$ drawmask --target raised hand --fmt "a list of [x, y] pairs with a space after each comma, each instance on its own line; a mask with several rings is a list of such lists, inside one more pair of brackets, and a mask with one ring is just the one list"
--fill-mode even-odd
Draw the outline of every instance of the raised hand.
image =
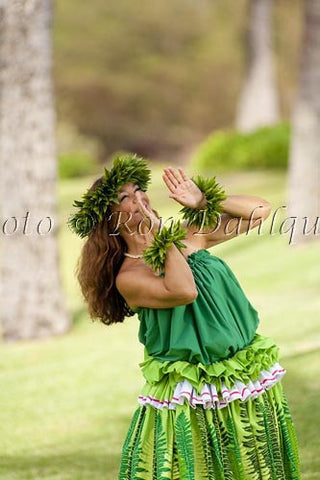
[[146, 225], [143, 225], [142, 232], [146, 231], [150, 232], [154, 234], [154, 233], [158, 232], [161, 226], [161, 219], [157, 217], [150, 207], [149, 205], [145, 206], [142, 201], [141, 195], [141, 191], [136, 191], [136, 195], [138, 202], [138, 206], [139, 210], [143, 217], [150, 219], [151, 225], [148, 226], [148, 222]]
[[166, 167], [168, 168], [164, 168], [164, 173], [162, 176], [163, 179], [171, 193], [169, 197], [175, 200], [182, 205], [192, 208], [201, 208], [205, 203], [204, 195], [198, 187], [187, 175], [182, 168], [175, 169], [171, 167]]

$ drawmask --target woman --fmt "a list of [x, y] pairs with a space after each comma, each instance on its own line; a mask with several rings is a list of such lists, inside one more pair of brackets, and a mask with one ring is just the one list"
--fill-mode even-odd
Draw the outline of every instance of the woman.
[[[256, 332], [259, 322], [258, 314], [245, 295], [238, 281], [225, 261], [209, 253], [209, 248], [258, 226], [270, 214], [270, 204], [262, 198], [242, 195], [225, 195], [215, 182], [207, 183], [190, 179], [182, 169], [164, 168], [163, 180], [170, 193], [169, 197], [183, 205], [184, 221], [182, 235], [170, 235], [151, 206], [146, 191], [148, 181], [146, 169], [135, 176], [132, 171], [119, 178], [118, 171], [126, 171], [126, 166], [134, 165], [133, 171], [137, 172], [143, 161], [135, 156], [116, 161], [109, 174], [94, 184], [89, 191], [91, 196], [96, 190], [98, 199], [109, 197], [99, 218], [83, 230], [81, 221], [77, 230], [90, 235], [82, 254], [78, 277], [92, 317], [99, 317], [105, 324], [123, 320], [124, 316], [137, 313], [140, 321], [139, 340], [145, 345], [144, 360], [140, 365], [146, 381], [138, 400], [139, 404], [132, 418], [122, 450], [119, 479], [151, 479], [278, 480], [301, 479], [296, 433], [280, 380], [285, 372], [278, 362], [279, 350], [271, 338], [261, 336]], [[76, 203], [86, 212], [95, 210], [86, 201]], [[234, 216], [241, 219], [236, 230], [229, 224]], [[201, 212], [207, 212], [209, 221], [198, 222]], [[107, 185], [108, 190], [97, 192], [98, 184]], [[213, 219], [219, 213], [219, 221], [213, 229]], [[164, 250], [165, 258], [162, 264], [159, 260]], [[219, 200], [214, 202], [212, 191]]]

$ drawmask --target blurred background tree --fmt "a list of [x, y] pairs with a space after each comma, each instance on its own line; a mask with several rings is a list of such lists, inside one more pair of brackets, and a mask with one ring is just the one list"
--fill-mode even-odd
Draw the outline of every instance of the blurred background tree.
[[[288, 194], [289, 216], [296, 217], [297, 227], [296, 241], [303, 242], [316, 240], [316, 233], [320, 231], [320, 5], [319, 0], [305, 0], [304, 9], [304, 29], [303, 42], [300, 54], [300, 70], [299, 89], [293, 115], [293, 133], [291, 141], [290, 166], [288, 173]], [[306, 224], [304, 218], [308, 220]]]
[[[215, 130], [229, 128], [235, 121], [239, 96], [247, 73], [245, 33], [250, 26], [250, 0], [222, 0], [194, 2], [182, 0], [158, 2], [142, 0], [138, 3], [127, 0], [92, 0], [90, 4], [73, 0], [56, 0], [54, 37], [55, 53], [55, 79], [57, 95], [59, 123], [72, 123], [82, 136], [95, 140], [99, 161], [103, 163], [114, 150], [130, 150], [155, 159], [179, 163], [187, 160], [199, 143]], [[301, 38], [302, 12], [302, 0], [281, 0], [275, 3], [273, 11], [273, 44], [269, 46], [269, 54], [274, 56], [275, 73], [278, 90], [280, 117], [285, 120], [290, 117], [297, 81], [298, 52]], [[268, 34], [264, 38], [268, 44]]]
[[66, 299], [62, 287], [59, 266], [56, 185], [57, 174], [55, 124], [55, 109], [52, 91], [51, 64], [51, 23], [52, 5], [51, 0], [38, 0], [31, 2], [18, 0], [1, 3], [0, 11], [0, 52], [1, 64], [0, 89], [1, 93], [0, 118], [1, 211], [3, 220], [1, 243], [0, 272], [1, 276], [1, 311], [0, 318], [3, 339], [7, 341], [31, 338], [42, 338], [65, 333], [71, 326], [71, 318], [66, 306]]
[[236, 122], [237, 129], [241, 131], [250, 131], [262, 126], [271, 125], [276, 124], [279, 120], [278, 91], [275, 75], [275, 71], [274, 64], [275, 58], [273, 46], [273, 12], [274, 0], [251, 0], [249, 5], [250, 9], [248, 16], [249, 20], [247, 28], [246, 50], [247, 54], [246, 65], [246, 73], [245, 80], [239, 100]]

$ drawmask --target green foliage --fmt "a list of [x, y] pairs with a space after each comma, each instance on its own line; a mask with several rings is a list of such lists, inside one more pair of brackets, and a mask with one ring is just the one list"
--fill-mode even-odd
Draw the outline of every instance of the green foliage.
[[289, 457], [291, 462], [289, 467], [293, 468], [293, 474], [297, 473], [296, 472], [295, 465], [300, 464], [299, 447], [296, 429], [295, 426], [288, 403], [286, 394], [282, 389], [282, 404], [287, 424], [288, 431], [290, 440], [290, 444], [292, 448]]
[[132, 456], [132, 451], [134, 444], [133, 440], [134, 440], [136, 434], [137, 428], [141, 421], [144, 412], [139, 406], [135, 411], [132, 417], [125, 439], [122, 449], [121, 462], [120, 464], [119, 477], [120, 480], [126, 480], [128, 477], [128, 472], [131, 468]]
[[[210, 438], [209, 427], [214, 428], [210, 425], [207, 425], [203, 407], [199, 406], [195, 409], [195, 413], [200, 434], [201, 442], [201, 448], [203, 451], [205, 461], [205, 465], [207, 472], [207, 476], [208, 480], [214, 480], [219, 478], [219, 471], [218, 462], [212, 460], [215, 452], [210, 443]], [[195, 441], [195, 446], [197, 446], [196, 439]]]
[[59, 178], [62, 179], [74, 178], [88, 175], [96, 173], [97, 168], [97, 164], [96, 159], [89, 154], [84, 152], [69, 152], [58, 155], [58, 162]]
[[176, 247], [180, 249], [186, 246], [180, 241], [185, 238], [187, 232], [181, 225], [180, 221], [176, 221], [171, 223], [170, 227], [163, 225], [159, 232], [155, 233], [153, 242], [143, 253], [143, 258], [146, 264], [150, 266], [155, 272], [159, 271], [164, 270], [166, 255], [167, 248], [174, 243]]
[[175, 431], [180, 471], [180, 476], [181, 480], [195, 480], [194, 473], [194, 457], [192, 439], [192, 434], [190, 421], [185, 412], [181, 411], [177, 416], [175, 423]]
[[[137, 480], [144, 480], [138, 474], [147, 470], [142, 466], [143, 462], [142, 457], [142, 445], [141, 432], [145, 419], [145, 408], [138, 408], [139, 413], [138, 418], [135, 412], [133, 422], [130, 424], [134, 423], [134, 436], [132, 431], [129, 427], [129, 433], [125, 441], [124, 460], [120, 466], [119, 478], [124, 480], [128, 479], [133, 478]], [[131, 442], [132, 437], [132, 444]]]
[[226, 423], [227, 430], [229, 439], [229, 444], [228, 453], [230, 464], [235, 477], [239, 480], [246, 480], [246, 478], [243, 466], [240, 450], [238, 433], [234, 421], [233, 416], [228, 412]]
[[190, 208], [185, 206], [178, 212], [183, 214], [183, 218], [187, 220], [187, 225], [189, 226], [193, 225], [202, 228], [214, 226], [220, 214], [223, 210], [220, 202], [227, 198], [226, 194], [222, 187], [217, 183], [214, 177], [206, 179], [199, 175], [195, 178], [191, 177], [194, 182], [204, 194], [207, 202], [206, 206], [203, 210]]
[[297, 440], [295, 430], [289, 409], [287, 403], [286, 399], [284, 394], [282, 401], [282, 407], [281, 409], [279, 403], [276, 404], [276, 407], [279, 427], [283, 441], [284, 447], [284, 451], [283, 455], [284, 459], [284, 465], [286, 476], [295, 480], [299, 480], [298, 472], [297, 471], [296, 466], [298, 466], [299, 459], [298, 457]]
[[[234, 480], [232, 472], [230, 468], [229, 460], [227, 452], [228, 446], [228, 432], [217, 409], [212, 409], [212, 419], [217, 441], [220, 454], [220, 458], [222, 467], [223, 475], [223, 480]], [[212, 429], [211, 431], [211, 438], [212, 436]]]
[[154, 447], [154, 476], [155, 480], [167, 478], [169, 478], [171, 468], [170, 467], [170, 463], [167, 459], [168, 454], [167, 449], [167, 442], [166, 433], [163, 427], [160, 413], [157, 410], [155, 413], [155, 431], [154, 440], [155, 438]]
[[112, 168], [108, 170], [104, 167], [103, 181], [92, 190], [89, 190], [83, 194], [82, 201], [74, 200], [73, 206], [80, 210], [76, 213], [70, 215], [67, 223], [71, 229], [82, 238], [89, 235], [99, 221], [101, 221], [106, 212], [109, 205], [113, 203], [118, 204], [118, 192], [120, 187], [128, 182], [132, 182], [138, 184], [142, 190], [146, 190], [150, 181], [151, 173], [146, 160], [134, 154], [129, 154], [122, 156], [116, 156], [113, 162]]
[[215, 428], [211, 422], [207, 422], [208, 430], [208, 438], [210, 445], [210, 449], [212, 453], [214, 461], [213, 462], [214, 471], [216, 478], [219, 478], [219, 473], [223, 472], [223, 465], [221, 449], [221, 443], [219, 442]]
[[280, 123], [274, 126], [263, 127], [249, 133], [242, 133], [235, 131], [219, 131], [209, 136], [200, 146], [194, 157], [193, 162], [194, 168], [201, 170], [219, 171], [257, 169], [284, 169], [287, 167], [289, 151], [290, 127], [288, 123]]
[[[55, 5], [54, 39], [56, 91], [60, 121], [69, 121], [75, 124], [81, 133], [99, 139], [102, 155], [106, 156], [115, 150], [126, 147], [144, 156], [162, 157], [169, 154], [175, 159], [177, 152], [186, 151], [212, 130], [233, 124], [236, 105], [244, 78], [246, 42], [245, 35], [248, 19], [248, 0], [198, 1], [175, 0], [160, 2], [121, 0], [91, 0], [90, 4], [76, 0], [56, 0]], [[273, 50], [278, 72], [278, 88], [283, 114], [288, 116], [292, 108], [293, 93], [296, 88], [296, 78], [301, 38], [301, 1], [276, 1], [273, 10], [276, 44]], [[290, 22], [288, 22], [288, 5], [290, 5]]]
[[281, 480], [285, 480], [285, 474], [283, 470], [283, 465], [282, 461], [281, 454], [277, 445], [277, 420], [273, 414], [272, 407], [266, 396], [262, 396], [262, 398], [260, 401], [260, 407], [263, 415], [264, 421], [264, 426], [266, 434], [266, 441], [268, 449], [268, 457], [271, 463], [269, 466], [270, 469], [274, 478]]
[[232, 121], [239, 80], [241, 75], [241, 53], [244, 45], [239, 40], [246, 14], [243, 1], [225, 0], [221, 2], [188, 2], [181, 0], [154, 3], [147, 0], [140, 0], [139, 4], [130, 0], [103, 2], [99, 0], [93, 0], [90, 4], [73, 0], [57, 0], [56, 5], [54, 31], [55, 59], [55, 75], [57, 79], [57, 100], [61, 119], [70, 121], [76, 125], [80, 132], [99, 139], [105, 156], [120, 148], [127, 148], [145, 156], [154, 156], [155, 152], [174, 156], [178, 150], [198, 141], [212, 125], [228, 124]]

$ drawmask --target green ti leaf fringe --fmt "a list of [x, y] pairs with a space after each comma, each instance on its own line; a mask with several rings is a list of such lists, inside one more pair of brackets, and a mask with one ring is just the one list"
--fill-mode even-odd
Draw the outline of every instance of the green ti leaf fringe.
[[147, 165], [147, 161], [135, 154], [128, 154], [115, 157], [112, 168], [108, 170], [104, 167], [103, 182], [91, 191], [88, 190], [82, 197], [82, 201], [74, 200], [73, 206], [78, 207], [79, 211], [69, 216], [67, 223], [71, 230], [82, 238], [88, 236], [94, 228], [103, 218], [107, 210], [107, 207], [112, 203], [119, 204], [118, 193], [120, 187], [129, 182], [138, 184], [142, 191], [146, 191], [151, 177], [151, 172]]
[[167, 248], [174, 243], [178, 249], [184, 248], [187, 246], [180, 241], [186, 237], [187, 232], [181, 225], [180, 221], [176, 221], [171, 223], [170, 227], [162, 226], [162, 228], [159, 232], [155, 233], [154, 239], [152, 243], [148, 248], [144, 250], [143, 254], [143, 258], [146, 264], [150, 266], [154, 272], [164, 270], [166, 255]]
[[226, 199], [227, 195], [221, 186], [216, 182], [215, 177], [207, 179], [198, 174], [196, 179], [192, 177], [193, 181], [204, 194], [207, 202], [205, 209], [194, 209], [185, 206], [178, 212], [183, 214], [183, 219], [187, 220], [187, 226], [195, 226], [200, 228], [213, 227], [217, 222], [218, 217], [223, 210], [220, 202]]

